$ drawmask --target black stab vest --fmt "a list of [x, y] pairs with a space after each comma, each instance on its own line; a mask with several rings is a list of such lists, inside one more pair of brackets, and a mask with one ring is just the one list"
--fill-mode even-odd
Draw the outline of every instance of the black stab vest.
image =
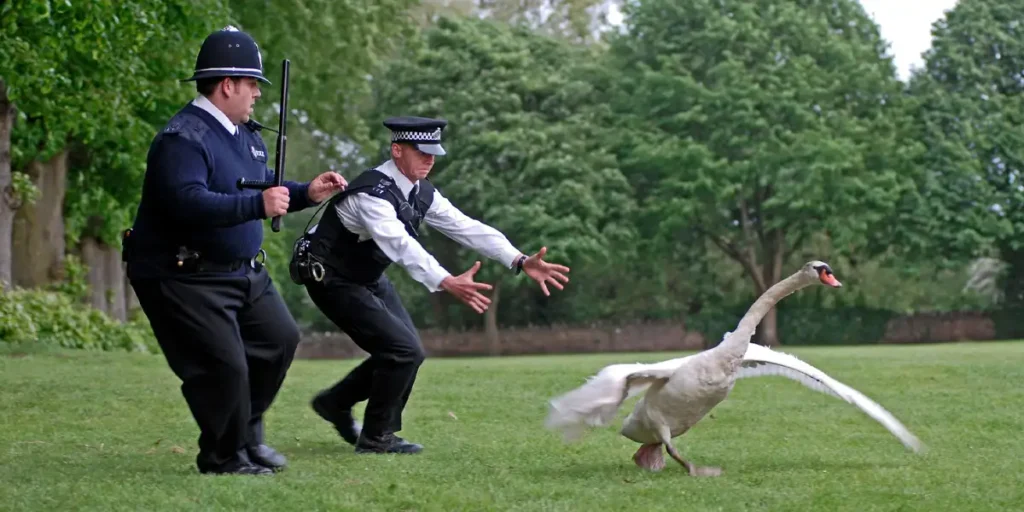
[[338, 278], [358, 284], [370, 284], [376, 282], [392, 262], [372, 238], [359, 242], [359, 236], [344, 227], [336, 210], [336, 206], [349, 195], [361, 192], [386, 200], [391, 203], [410, 236], [418, 239], [418, 229], [433, 200], [435, 187], [425, 179], [419, 181], [418, 190], [413, 202], [407, 201], [393, 178], [375, 169], [363, 171], [346, 189], [332, 198], [314, 231], [308, 235], [310, 242], [310, 252], [324, 263], [328, 278]]

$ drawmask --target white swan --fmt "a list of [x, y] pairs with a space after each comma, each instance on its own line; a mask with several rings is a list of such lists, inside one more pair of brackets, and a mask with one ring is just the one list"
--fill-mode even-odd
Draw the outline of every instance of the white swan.
[[613, 420], [621, 404], [627, 399], [647, 391], [624, 421], [620, 434], [642, 445], [632, 459], [639, 467], [659, 471], [665, 464], [661, 446], [693, 476], [718, 476], [721, 468], [695, 466], [681, 457], [670, 440], [686, 432], [727, 397], [738, 378], [772, 375], [788, 377], [817, 391], [838, 397], [856, 406], [883, 425], [906, 446], [915, 451], [923, 449], [922, 443], [885, 409], [856, 390], [833, 379], [821, 371], [791, 355], [773, 351], [766, 347], [750, 343], [750, 339], [763, 316], [781, 299], [800, 289], [815, 284], [842, 287], [827, 263], [811, 260], [797, 272], [773, 286], [755, 301], [733, 332], [726, 333], [719, 345], [706, 351], [653, 364], [614, 364], [606, 367], [580, 387], [550, 401], [550, 411], [546, 423], [548, 428], [562, 430], [567, 440], [577, 439], [586, 427], [606, 425]]

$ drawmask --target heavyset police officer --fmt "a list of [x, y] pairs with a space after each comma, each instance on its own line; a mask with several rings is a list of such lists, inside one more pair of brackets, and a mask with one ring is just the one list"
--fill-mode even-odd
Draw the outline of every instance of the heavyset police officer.
[[258, 191], [237, 189], [237, 180], [272, 180], [267, 148], [259, 134], [246, 124], [260, 93], [260, 83], [270, 83], [263, 75], [262, 59], [255, 41], [248, 34], [229, 27], [208, 35], [198, 54], [193, 75], [185, 81], [195, 81], [199, 95], [175, 114], [153, 140], [149, 151], [141, 200], [133, 227], [125, 233], [124, 259], [128, 264], [128, 277], [172, 371], [180, 378], [182, 393], [200, 430], [197, 466], [202, 473], [268, 474], [285, 466], [286, 459], [263, 442], [263, 416], [282, 385], [299, 341], [299, 330], [262, 264], [263, 220], [316, 205], [347, 184], [338, 173], [323, 173], [308, 183], [285, 181], [284, 186]]
[[[402, 429], [402, 415], [425, 354], [415, 326], [384, 271], [394, 262], [402, 266], [410, 276], [433, 292], [446, 291], [482, 314], [491, 302], [481, 291], [492, 289], [490, 285], [472, 280], [480, 265], [479, 260], [464, 274], [452, 275], [416, 241], [417, 231], [422, 221], [461, 244], [495, 260], [516, 274], [522, 272], [538, 282], [546, 295], [548, 283], [562, 290], [569, 268], [543, 261], [546, 248], [529, 257], [515, 248], [501, 232], [462, 213], [426, 179], [437, 156], [446, 155], [440, 138], [447, 121], [420, 117], [396, 117], [383, 122], [391, 131], [390, 159], [375, 168], [363, 172], [329, 202], [319, 223], [308, 234], [308, 253], [326, 269], [320, 281], [308, 279], [303, 283], [316, 306], [357, 344], [371, 356], [332, 387], [319, 393], [311, 403], [315, 411], [337, 429], [338, 433], [360, 453], [419, 453], [423, 446], [406, 441], [395, 434]], [[352, 406], [368, 399], [362, 426], [352, 417]]]

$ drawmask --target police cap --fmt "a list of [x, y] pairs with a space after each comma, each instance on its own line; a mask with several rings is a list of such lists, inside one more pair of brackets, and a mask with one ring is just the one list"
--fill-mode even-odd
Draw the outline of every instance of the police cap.
[[268, 84], [272, 83], [263, 76], [262, 58], [258, 47], [254, 39], [248, 34], [232, 26], [228, 26], [223, 29], [212, 33], [204, 40], [197, 57], [193, 75], [182, 81], [190, 81], [208, 78], [229, 77], [251, 77]]
[[419, 150], [425, 153], [437, 156], [444, 156], [446, 152], [440, 143], [442, 131], [447, 125], [447, 120], [412, 116], [401, 116], [386, 119], [383, 123], [391, 132], [391, 143], [398, 143], [403, 142], [412, 144]]

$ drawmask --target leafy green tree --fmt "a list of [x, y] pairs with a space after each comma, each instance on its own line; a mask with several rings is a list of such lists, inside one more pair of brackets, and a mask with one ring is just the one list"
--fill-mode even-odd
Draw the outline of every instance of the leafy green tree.
[[425, 27], [444, 17], [473, 17], [491, 20], [506, 24], [530, 29], [539, 34], [555, 36], [579, 43], [593, 43], [599, 38], [602, 31], [609, 28], [607, 17], [608, 11], [613, 4], [619, 4], [620, 0], [422, 0], [411, 10], [420, 26]]
[[[225, 7], [217, 2], [136, 0], [129, 2], [55, 2], [31, 0], [0, 5], [0, 93], [0, 114], [4, 114], [0, 137], [10, 135], [10, 141], [0, 141], [0, 150], [10, 143], [10, 158], [0, 151], [0, 187], [5, 188], [0, 205], [0, 281], [10, 281], [13, 210], [32, 197], [33, 183], [45, 180], [68, 184], [66, 205], [63, 193], [40, 199], [66, 208], [69, 240], [73, 242], [91, 225], [91, 234], [117, 246], [117, 235], [136, 204], [146, 150], [158, 119], [165, 119], [190, 96], [176, 81], [191, 69], [198, 44], [213, 27], [210, 20], [227, 19]], [[34, 161], [38, 170], [27, 180], [26, 170]], [[10, 189], [10, 183], [20, 184], [17, 190]], [[64, 173], [68, 175], [50, 176], [46, 173]]]
[[475, 13], [485, 18], [530, 28], [543, 34], [556, 36], [583, 43], [593, 42], [607, 22], [606, 17], [610, 2], [606, 0], [477, 0]]
[[1002, 299], [1015, 306], [1024, 303], [1024, 197], [1021, 171], [1024, 167], [1024, 135], [1020, 130], [1024, 117], [1024, 82], [1020, 71], [1024, 68], [1024, 4], [983, 0], [962, 0], [933, 26], [933, 46], [924, 56], [925, 66], [912, 77], [911, 90], [920, 104], [919, 115], [920, 137], [927, 149], [920, 158], [927, 177], [920, 188], [918, 201], [908, 207], [904, 226], [913, 222], [931, 232], [930, 244], [921, 247], [947, 259], [954, 254], [973, 256], [996, 256], [1007, 265], [987, 265], [1002, 278]]
[[[865, 247], [874, 228], [884, 223], [902, 197], [913, 188], [912, 150], [902, 136], [909, 125], [900, 86], [877, 27], [855, 0], [819, 1], [767, 0], [744, 2], [729, 0], [696, 0], [684, 3], [668, 0], [641, 0], [625, 7], [627, 33], [613, 39], [612, 52], [621, 76], [615, 102], [624, 135], [620, 156], [625, 174], [650, 195], [642, 198], [645, 214], [668, 235], [693, 245], [707, 239], [741, 267], [759, 295], [788, 272], [787, 256], [804, 245], [813, 234], [826, 232], [840, 251]], [[778, 344], [775, 311], [765, 317], [758, 335], [762, 344]]]
[[[570, 46], [566, 41], [485, 20], [442, 18], [404, 58], [393, 63], [376, 83], [378, 140], [388, 140], [379, 122], [384, 116], [403, 114], [445, 117], [450, 123], [445, 135], [448, 155], [437, 159], [431, 179], [464, 212], [502, 230], [523, 252], [534, 253], [543, 244], [549, 248], [549, 258], [579, 268], [590, 263], [625, 257], [634, 248], [633, 206], [630, 187], [618, 169], [616, 159], [601, 146], [592, 106], [599, 103], [590, 85], [572, 72], [575, 65], [596, 58], [591, 48]], [[509, 270], [488, 264], [478, 275], [481, 280], [494, 284], [492, 303], [484, 321], [493, 343], [497, 341], [498, 313], [502, 298], [531, 281], [511, 278]], [[434, 232], [429, 234], [427, 243], [454, 274], [468, 268], [477, 256], [446, 242], [441, 250]]]
[[280, 61], [286, 58], [291, 61], [291, 81], [289, 94], [290, 118], [294, 123], [308, 126], [307, 130], [318, 134], [315, 140], [326, 162], [336, 163], [343, 170], [354, 160], [348, 152], [367, 141], [368, 129], [363, 120], [370, 101], [371, 79], [382, 62], [403, 51], [404, 42], [414, 25], [408, 11], [418, 0], [281, 0], [273, 2], [262, 0], [229, 0], [233, 19], [257, 40], [264, 55], [264, 67], [274, 86], [267, 87], [259, 105], [260, 122], [276, 128], [279, 105]]

